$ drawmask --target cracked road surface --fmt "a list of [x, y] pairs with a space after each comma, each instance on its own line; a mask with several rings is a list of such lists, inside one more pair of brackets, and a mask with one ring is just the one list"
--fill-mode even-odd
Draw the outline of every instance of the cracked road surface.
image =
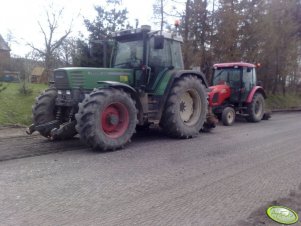
[[[168, 139], [158, 131], [144, 132], [136, 135], [131, 143], [124, 150], [102, 153], [92, 151], [81, 144], [78, 138], [63, 142], [50, 142], [39, 136], [22, 136], [0, 139], [0, 225], [202, 225], [246, 225], [250, 214], [266, 204], [274, 201], [287, 196], [301, 184], [301, 113], [276, 113], [271, 120], [258, 123], [237, 122], [231, 127], [219, 126], [210, 133], [202, 133], [197, 138], [185, 140]], [[261, 213], [261, 225], [277, 225]], [[293, 207], [301, 216], [301, 205]]]

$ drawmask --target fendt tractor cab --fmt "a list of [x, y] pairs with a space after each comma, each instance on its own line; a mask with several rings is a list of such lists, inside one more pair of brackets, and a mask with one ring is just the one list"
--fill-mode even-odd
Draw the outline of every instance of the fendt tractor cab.
[[179, 138], [189, 138], [197, 135], [201, 129], [214, 127], [215, 119], [208, 116], [207, 95], [208, 84], [203, 74], [197, 71], [183, 70], [183, 62], [181, 52], [182, 38], [176, 32], [168, 33], [160, 31], [151, 31], [150, 26], [145, 25], [138, 29], [125, 30], [112, 34], [114, 45], [112, 56], [111, 68], [62, 68], [54, 71], [54, 80], [52, 85], [38, 97], [33, 108], [33, 125], [29, 127], [28, 132], [30, 134], [37, 130], [42, 136], [52, 139], [65, 139], [70, 138], [79, 133], [80, 139], [89, 146], [95, 149], [105, 150], [121, 148], [129, 141], [135, 131], [137, 125], [159, 124], [168, 135]]
[[219, 118], [221, 119], [224, 125], [229, 126], [234, 123], [236, 115], [244, 116], [248, 122], [257, 122], [263, 119], [268, 119], [271, 115], [265, 111], [265, 103], [266, 95], [263, 87], [258, 84], [256, 76], [256, 66], [253, 64], [241, 62], [235, 62], [233, 63], [222, 63], [214, 64], [213, 68], [212, 85], [210, 88], [209, 99], [209, 103], [212, 108], [213, 113]]

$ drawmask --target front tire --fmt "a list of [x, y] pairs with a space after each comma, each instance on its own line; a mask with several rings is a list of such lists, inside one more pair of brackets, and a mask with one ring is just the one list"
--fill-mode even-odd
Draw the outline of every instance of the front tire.
[[137, 122], [137, 111], [135, 105], [135, 103], [129, 95], [122, 90], [113, 89], [94, 90], [92, 93], [86, 96], [82, 103], [79, 104], [79, 110], [76, 116], [77, 123], [76, 128], [82, 141], [94, 149], [103, 150], [114, 150], [122, 147], [129, 142], [135, 130]]
[[176, 138], [190, 138], [196, 136], [202, 128], [204, 124], [206, 118], [207, 108], [207, 103], [206, 92], [201, 80], [194, 76], [187, 76], [181, 78], [175, 82], [167, 100], [160, 124], [165, 132], [169, 135]]
[[228, 126], [232, 126], [235, 121], [235, 115], [236, 117], [235, 110], [231, 107], [227, 107], [223, 110], [222, 115], [222, 119], [223, 125]]
[[[46, 123], [55, 120], [55, 111], [56, 113], [55, 104], [55, 100], [57, 96], [57, 90], [53, 88], [52, 88], [45, 90], [41, 95], [36, 98], [36, 102], [35, 103], [32, 107], [32, 116], [34, 125], [38, 125]], [[49, 139], [51, 130], [46, 128], [38, 131], [43, 136]]]
[[248, 117], [246, 117], [247, 121], [252, 122], [257, 122], [261, 120], [262, 120], [265, 110], [265, 101], [263, 95], [260, 93], [255, 93], [253, 97], [252, 101], [248, 106]]
[[[32, 113], [33, 121], [34, 125], [39, 125], [47, 123], [56, 120], [57, 106], [56, 108], [55, 101], [57, 97], [57, 91], [54, 87], [49, 89], [45, 90], [41, 95], [36, 98], [36, 101], [32, 108]], [[39, 129], [39, 133], [43, 136], [50, 139], [51, 140], [65, 140], [70, 139], [76, 135], [77, 133], [74, 127], [74, 123], [70, 125], [72, 126], [65, 127], [61, 133], [53, 136], [51, 128], [47, 128]]]

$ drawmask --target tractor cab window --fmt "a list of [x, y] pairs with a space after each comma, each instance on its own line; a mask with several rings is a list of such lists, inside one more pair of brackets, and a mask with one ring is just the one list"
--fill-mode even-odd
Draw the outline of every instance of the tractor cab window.
[[245, 88], [246, 92], [252, 91], [250, 90], [256, 85], [255, 83], [256, 79], [255, 78], [254, 69], [252, 68], [244, 68], [243, 71], [243, 87]]
[[172, 67], [173, 65], [175, 69], [183, 69], [184, 67], [183, 63], [181, 47], [181, 43], [176, 41], [171, 41], [171, 45], [172, 59], [172, 63], [173, 61]]
[[159, 71], [172, 65], [170, 41], [169, 41], [165, 39], [164, 42], [164, 48], [162, 49], [155, 49], [154, 46], [154, 38], [150, 38], [150, 43], [149, 60], [148, 64], [152, 69], [152, 71], [156, 71], [157, 74]]
[[213, 81], [213, 85], [228, 84], [230, 87], [235, 88], [240, 88], [240, 79], [241, 69], [237, 68], [218, 68], [214, 70]]
[[168, 67], [172, 66], [171, 45], [170, 40], [164, 39], [164, 48], [162, 49], [157, 49], [155, 48], [155, 44], [154, 37], [152, 37], [149, 42], [149, 46], [148, 65], [151, 68], [149, 82], [148, 84], [151, 88], [155, 83], [157, 79], [161, 72], [165, 71]]
[[128, 41], [120, 42], [122, 41], [117, 42], [115, 49], [115, 57], [113, 63], [113, 67], [116, 68], [133, 68], [138, 67], [142, 64], [143, 54], [143, 44], [142, 40], [137, 40], [133, 41]]

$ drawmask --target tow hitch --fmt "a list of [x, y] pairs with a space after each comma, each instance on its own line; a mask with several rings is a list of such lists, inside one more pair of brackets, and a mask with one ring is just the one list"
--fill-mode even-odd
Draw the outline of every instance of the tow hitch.
[[29, 126], [26, 130], [26, 132], [29, 136], [30, 135], [34, 132], [37, 131], [45, 130], [45, 129], [50, 131], [56, 128], [59, 128], [60, 126], [60, 124], [58, 120], [56, 120], [42, 124], [37, 125], [33, 124]]

